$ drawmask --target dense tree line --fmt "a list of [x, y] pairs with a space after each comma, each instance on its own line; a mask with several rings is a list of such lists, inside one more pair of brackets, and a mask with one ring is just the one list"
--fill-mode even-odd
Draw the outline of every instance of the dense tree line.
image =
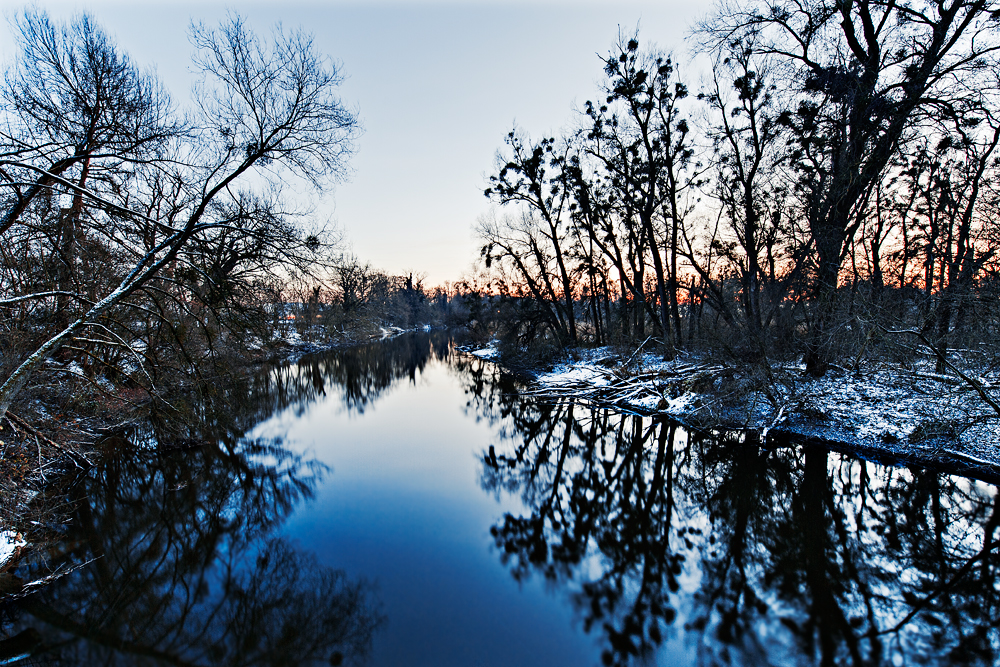
[[818, 375], [847, 355], [853, 360], [902, 338], [886, 331], [912, 330], [940, 349], [991, 339], [995, 324], [998, 109], [998, 11], [996, 3], [958, 0], [952, 2], [786, 1], [727, 3], [694, 29], [698, 53], [712, 65], [695, 93], [672, 56], [640, 45], [638, 34], [622, 36], [604, 59], [605, 80], [597, 98], [584, 104], [575, 127], [559, 136], [533, 140], [519, 127], [508, 134], [485, 193], [499, 207], [478, 222], [484, 269], [511, 305], [505, 333], [520, 345], [539, 340], [561, 345], [639, 341], [654, 335], [664, 353], [707, 346], [747, 360], [802, 354], [808, 370]]
[[332, 263], [325, 280], [301, 282], [285, 289], [286, 300], [295, 303], [287, 312], [299, 333], [322, 340], [344, 338], [358, 340], [380, 335], [390, 328], [409, 329], [429, 325], [459, 325], [468, 322], [468, 309], [463, 306], [463, 293], [474, 291], [467, 287], [447, 285], [430, 288], [424, 285], [425, 276], [411, 272], [404, 275], [392, 275], [358, 259], [349, 253], [343, 253]]

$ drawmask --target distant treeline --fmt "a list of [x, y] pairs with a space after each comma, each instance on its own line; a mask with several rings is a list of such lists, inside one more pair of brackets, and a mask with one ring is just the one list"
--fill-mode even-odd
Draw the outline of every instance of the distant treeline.
[[580, 110], [573, 127], [558, 136], [532, 139], [519, 127], [508, 134], [485, 194], [499, 206], [476, 225], [482, 244], [482, 282], [506, 297], [505, 338], [518, 347], [642, 341], [652, 335], [667, 356], [681, 349], [707, 348], [749, 361], [803, 356], [809, 371], [820, 375], [833, 363], [920, 345], [943, 349], [996, 340], [1000, 198], [997, 145], [1000, 139], [997, 3], [773, 2], [728, 3], [692, 31], [698, 59], [711, 66], [705, 79], [691, 83], [669, 54], [640, 46], [638, 34], [622, 36], [604, 59], [604, 86]]
[[281, 301], [267, 309], [273, 316], [273, 336], [279, 336], [292, 327], [302, 336], [314, 341], [360, 340], [379, 335], [391, 328], [412, 329], [425, 326], [465, 326], [475, 319], [477, 304], [489, 302], [489, 297], [466, 282], [426, 288], [421, 274], [392, 275], [348, 255], [340, 255], [329, 267], [325, 279], [287, 284], [280, 294]]

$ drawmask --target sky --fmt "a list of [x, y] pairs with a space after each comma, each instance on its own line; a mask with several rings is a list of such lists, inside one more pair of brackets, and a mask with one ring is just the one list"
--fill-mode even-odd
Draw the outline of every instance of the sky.
[[[216, 24], [235, 8], [258, 33], [266, 33], [279, 21], [287, 28], [303, 27], [314, 34], [316, 47], [340, 63], [345, 79], [340, 90], [343, 101], [358, 112], [363, 129], [351, 162], [351, 177], [317, 199], [316, 215], [339, 226], [356, 257], [392, 274], [423, 274], [426, 287], [454, 281], [471, 272], [479, 247], [473, 232], [475, 221], [492, 207], [483, 193], [498, 150], [515, 124], [536, 138], [552, 135], [577, 123], [577, 110], [598, 92], [602, 74], [600, 57], [608, 52], [620, 33], [639, 29], [640, 42], [674, 53], [681, 66], [690, 59], [685, 39], [692, 24], [711, 8], [709, 3], [674, 0], [654, 2], [588, 2], [553, 0], [534, 2], [396, 0], [230, 3], [214, 2], [36, 0], [35, 4], [62, 21], [87, 10], [141, 68], [153, 67], [176, 101], [185, 103], [193, 81], [187, 30], [192, 21]], [[9, 27], [3, 26], [0, 55], [7, 65], [14, 54]], [[5, 16], [10, 16], [25, 3], [0, 0]]]

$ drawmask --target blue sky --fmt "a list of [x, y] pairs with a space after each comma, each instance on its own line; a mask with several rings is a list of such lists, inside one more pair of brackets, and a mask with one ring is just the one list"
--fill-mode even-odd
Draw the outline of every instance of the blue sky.
[[[412, 270], [426, 275], [428, 285], [455, 280], [469, 270], [478, 253], [471, 227], [490, 205], [482, 192], [496, 152], [515, 122], [537, 138], [574, 124], [576, 109], [596, 94], [602, 73], [599, 56], [609, 50], [621, 29], [629, 33], [639, 25], [641, 41], [674, 53], [682, 64], [687, 60], [684, 38], [691, 24], [710, 8], [710, 4], [672, 0], [657, 2], [436, 2], [405, 1], [248, 3], [139, 1], [130, 2], [49, 0], [35, 3], [63, 20], [87, 9], [140, 66], [153, 66], [177, 101], [184, 103], [192, 82], [187, 28], [192, 20], [213, 24], [224, 18], [229, 8], [237, 9], [257, 32], [267, 32], [278, 20], [288, 27], [302, 26], [314, 34], [317, 47], [340, 62], [347, 77], [342, 87], [343, 100], [359, 111], [364, 130], [352, 161], [353, 177], [320, 200], [316, 213], [339, 224], [359, 257], [394, 274]], [[0, 42], [5, 63], [12, 56], [9, 31]], [[7, 16], [24, 4], [0, 0]], [[693, 68], [689, 68], [691, 84], [697, 83]]]

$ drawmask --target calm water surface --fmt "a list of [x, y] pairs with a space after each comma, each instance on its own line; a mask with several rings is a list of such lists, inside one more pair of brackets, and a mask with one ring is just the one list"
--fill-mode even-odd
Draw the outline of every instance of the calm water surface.
[[875, 464], [818, 448], [765, 448], [737, 433], [690, 434], [670, 421], [569, 404], [540, 404], [519, 399], [515, 382], [491, 364], [456, 352], [450, 335], [435, 331], [302, 360], [261, 374], [241, 386], [219, 388], [218, 398], [238, 399], [239, 410], [213, 408], [233, 401], [199, 401], [196, 427], [155, 420], [125, 438], [108, 439], [99, 466], [73, 489], [66, 523], [44, 527], [55, 539], [48, 553], [24, 563], [14, 575], [25, 580], [56, 573], [48, 585], [7, 605], [0, 661], [31, 651], [26, 663], [80, 665], [567, 665], [828, 665], [993, 664], [1000, 649], [996, 488], [961, 476]]

